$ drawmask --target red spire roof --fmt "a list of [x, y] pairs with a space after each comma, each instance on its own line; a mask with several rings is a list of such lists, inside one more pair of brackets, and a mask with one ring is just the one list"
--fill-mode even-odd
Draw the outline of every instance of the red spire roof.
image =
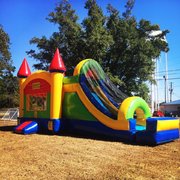
[[21, 65], [17, 74], [17, 76], [21, 78], [22, 77], [28, 77], [31, 73], [29, 66], [25, 57]]
[[66, 71], [66, 67], [65, 66], [62, 58], [59, 52], [59, 49], [57, 48], [53, 58], [50, 65], [49, 70], [51, 72], [65, 72]]

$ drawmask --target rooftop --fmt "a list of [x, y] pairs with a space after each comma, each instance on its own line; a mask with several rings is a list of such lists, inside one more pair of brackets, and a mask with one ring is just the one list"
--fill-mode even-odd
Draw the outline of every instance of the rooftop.
[[165, 103], [161, 104], [163, 105], [180, 105], [180, 100], [176, 100], [171, 102]]

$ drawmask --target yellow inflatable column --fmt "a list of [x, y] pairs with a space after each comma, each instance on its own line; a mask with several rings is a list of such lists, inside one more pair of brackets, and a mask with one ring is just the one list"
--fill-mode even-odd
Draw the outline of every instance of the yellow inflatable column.
[[55, 72], [54, 71], [51, 75], [51, 100], [50, 117], [52, 119], [57, 119], [61, 118], [61, 111], [62, 107], [61, 109], [62, 99], [62, 88], [63, 76], [64, 78], [63, 74]]
[[23, 84], [26, 79], [27, 78], [19, 78], [19, 92], [20, 96], [19, 111], [19, 116], [20, 118], [23, 117], [24, 102], [24, 93], [22, 87]]
[[55, 132], [59, 131], [61, 122], [62, 112], [62, 89], [63, 83], [64, 73], [66, 70], [65, 66], [64, 65], [62, 57], [61, 57], [58, 48], [55, 53], [54, 57], [50, 65], [49, 70], [51, 74], [51, 93], [50, 116], [50, 120], [48, 124], [48, 129], [53, 131]]
[[31, 73], [29, 66], [26, 59], [24, 57], [24, 59], [17, 74], [17, 75], [19, 79], [19, 89], [20, 97], [19, 112], [19, 118], [22, 118], [23, 117], [24, 101], [24, 94], [23, 83], [24, 83], [26, 79]]

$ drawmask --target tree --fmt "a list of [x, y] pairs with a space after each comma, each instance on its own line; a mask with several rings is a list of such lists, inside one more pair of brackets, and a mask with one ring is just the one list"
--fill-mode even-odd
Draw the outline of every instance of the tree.
[[105, 24], [106, 26], [106, 18], [103, 14], [102, 10], [97, 4], [95, 0], [87, 0], [85, 7], [88, 11], [88, 17], [84, 19], [82, 23], [83, 27], [83, 41], [84, 43], [82, 47], [83, 47], [83, 50], [84, 58], [88, 58], [86, 57], [92, 58], [96, 60], [102, 65], [104, 60], [106, 56], [106, 54], [112, 42], [112, 37], [110, 33], [107, 30]]
[[9, 48], [10, 42], [8, 34], [4, 31], [2, 26], [0, 24], [0, 75], [2, 75], [4, 70], [6, 69], [11, 70], [14, 68], [11, 66], [12, 62], [10, 59], [11, 59], [11, 55], [9, 51]]
[[135, 2], [135, 0], [128, 0], [126, 5], [125, 6], [126, 10], [123, 14], [123, 16], [126, 20], [127, 19], [131, 18], [132, 10], [134, 6]]
[[41, 38], [37, 38], [35, 37], [31, 39], [30, 43], [33, 44], [37, 44], [37, 46], [39, 50], [39, 52], [37, 52], [33, 50], [28, 51], [27, 54], [36, 59], [39, 63], [33, 65], [37, 69], [42, 69], [47, 70], [51, 61], [56, 48], [59, 48], [66, 65], [68, 68], [68, 72], [72, 72], [76, 63], [80, 61], [80, 60], [82, 56], [78, 55], [81, 54], [81, 47], [79, 44], [81, 33], [81, 26], [77, 23], [78, 17], [67, 0], [63, 0], [55, 9], [55, 12], [51, 12], [48, 17], [47, 20], [58, 25], [59, 32], [54, 32], [50, 38], [48, 39], [44, 36]]
[[48, 19], [49, 21], [58, 25], [58, 32], [54, 32], [49, 39], [44, 36], [41, 38], [34, 38], [29, 42], [37, 45], [38, 52], [31, 50], [27, 53], [39, 62], [33, 66], [38, 69], [47, 69], [54, 53], [56, 48], [60, 48], [61, 53], [67, 67], [68, 71], [72, 73], [73, 69], [80, 60], [87, 58], [92, 58], [98, 61], [103, 67], [110, 77], [112, 81], [126, 93], [130, 95], [134, 94], [139, 95], [147, 99], [148, 89], [146, 83], [147, 81], [151, 82], [153, 81], [151, 75], [154, 70], [154, 63], [152, 59], [156, 58], [160, 55], [161, 51], [168, 51], [168, 44], [162, 38], [168, 33], [167, 29], [157, 36], [152, 37], [150, 32], [160, 30], [160, 26], [151, 24], [151, 22], [143, 19], [138, 22], [132, 15], [132, 11], [135, 0], [128, 0], [125, 6], [125, 11], [121, 15], [119, 11], [109, 4], [107, 8], [108, 12], [108, 16], [104, 15], [102, 10], [97, 4], [96, 0], [87, 0], [85, 4], [85, 8], [88, 12], [87, 18], [86, 16], [80, 25], [77, 21], [78, 17], [67, 0], [63, 0], [55, 9], [55, 11], [50, 13]]
[[9, 50], [10, 42], [10, 40], [8, 34], [4, 31], [2, 26], [0, 26], [0, 103], [0, 108], [5, 107], [14, 107], [18, 105], [18, 83], [17, 78], [13, 76], [13, 72], [15, 71], [15, 67], [11, 64], [13, 64], [13, 62], [11, 58], [11, 54]]
[[[106, 61], [105, 67], [107, 67], [112, 75], [118, 77], [116, 84], [121, 84], [123, 91], [130, 95], [133, 93], [135, 95], [140, 95], [147, 100], [148, 99], [147, 95], [148, 89], [145, 83], [147, 81], [153, 82], [151, 74], [154, 70], [154, 62], [151, 60], [156, 58], [160, 55], [161, 51], [168, 51], [168, 45], [162, 38], [169, 32], [166, 30], [161, 32], [162, 33], [155, 37], [150, 37], [150, 32], [160, 30], [159, 25], [152, 25], [149, 21], [141, 19], [138, 23], [135, 18], [128, 15], [123, 14], [126, 18], [120, 16], [118, 11], [109, 4], [108, 9], [110, 15], [107, 22], [107, 28], [111, 33], [113, 37], [114, 41], [109, 51]], [[127, 13], [130, 14], [130, 12]]]

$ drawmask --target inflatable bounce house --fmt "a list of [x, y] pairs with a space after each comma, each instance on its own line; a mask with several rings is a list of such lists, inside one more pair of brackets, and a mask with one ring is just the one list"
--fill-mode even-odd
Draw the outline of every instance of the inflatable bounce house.
[[15, 133], [28, 134], [41, 132], [45, 133], [49, 132], [60, 133], [62, 129], [66, 130], [67, 129], [90, 132], [117, 137], [121, 140], [125, 140], [134, 141], [138, 143], [153, 145], [171, 141], [179, 138], [179, 119], [175, 118], [161, 117], [151, 117], [150, 109], [147, 103], [140, 97], [128, 97], [123, 93], [114, 85], [113, 85], [100, 66], [95, 60], [87, 59], [80, 62], [75, 68], [73, 76], [67, 77], [65, 75], [66, 69], [58, 49], [57, 49], [49, 68], [49, 71], [38, 71], [32, 74], [25, 58], [18, 72], [20, 91], [20, 101], [18, 125], [15, 129]]

